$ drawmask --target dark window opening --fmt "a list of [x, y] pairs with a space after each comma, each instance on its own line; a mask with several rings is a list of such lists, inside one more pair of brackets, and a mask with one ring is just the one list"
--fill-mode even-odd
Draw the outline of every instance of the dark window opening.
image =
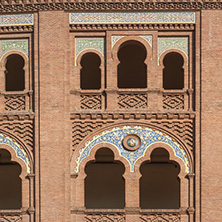
[[121, 88], [146, 88], [147, 86], [147, 66], [144, 62], [146, 58], [147, 54], [145, 47], [140, 43], [136, 41], [127, 41], [121, 45], [118, 53], [118, 57], [120, 62], [118, 66], [118, 87]]
[[183, 67], [184, 61], [183, 57], [178, 53], [174, 52], [170, 52], [172, 53], [168, 53], [164, 58], [163, 62], [164, 66], [163, 73], [163, 88], [166, 89], [183, 89], [184, 87], [184, 71]]
[[100, 70], [101, 61], [100, 57], [97, 54], [93, 53], [86, 53], [86, 54], [82, 56], [81, 63], [82, 69], [81, 67], [80, 75], [80, 79], [81, 89], [100, 89], [101, 87], [101, 68]]
[[6, 82], [6, 91], [23, 91], [25, 88], [25, 72], [23, 68], [25, 63], [23, 58], [20, 55], [14, 54], [7, 56], [6, 67], [5, 65], [6, 71], [5, 70]]
[[178, 209], [180, 206], [180, 182], [178, 176], [180, 168], [178, 164], [174, 162], [169, 162], [169, 154], [165, 149], [161, 148], [156, 148], [152, 153], [151, 158], [151, 162], [142, 164], [140, 169], [142, 176], [140, 180], [140, 207], [143, 209]]
[[20, 172], [21, 174], [21, 169], [20, 165], [11, 161], [11, 157], [10, 153], [6, 150], [2, 149], [0, 149], [0, 209], [19, 209], [22, 207], [21, 196], [21, 179], [19, 178]]
[[88, 209], [123, 209], [125, 205], [125, 182], [122, 176], [125, 170], [123, 165], [119, 162], [114, 161], [114, 154], [110, 149], [106, 148], [101, 148], [96, 153], [96, 158], [95, 162], [88, 164], [85, 169], [87, 176], [85, 179], [85, 207]]

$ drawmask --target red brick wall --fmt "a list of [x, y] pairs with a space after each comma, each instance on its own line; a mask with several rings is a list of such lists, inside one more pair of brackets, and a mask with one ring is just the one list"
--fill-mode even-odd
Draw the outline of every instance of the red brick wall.
[[222, 14], [222, 10], [202, 10], [201, 45], [201, 112], [201, 188], [201, 213], [202, 217], [201, 221], [206, 222], [204, 221], [220, 222], [222, 219], [222, 213], [221, 209], [222, 203], [222, 169], [221, 165], [222, 161], [222, 127], [221, 125], [222, 113], [221, 109], [222, 105], [222, 50], [222, 30], [221, 26]]
[[41, 221], [45, 222], [54, 221], [68, 221], [68, 218], [70, 207], [68, 199], [68, 194], [69, 180], [69, 143], [70, 139], [69, 134], [69, 112], [68, 101], [69, 81], [67, 78], [69, 68], [67, 67], [68, 61], [67, 57], [69, 48], [68, 14], [61, 11], [48, 11], [46, 12], [39, 12], [39, 54], [40, 96], [40, 191]]

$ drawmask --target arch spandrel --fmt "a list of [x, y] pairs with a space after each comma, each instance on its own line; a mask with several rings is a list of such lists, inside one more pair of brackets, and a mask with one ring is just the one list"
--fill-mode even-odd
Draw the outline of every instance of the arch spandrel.
[[16, 155], [16, 158], [20, 159], [25, 165], [27, 169], [27, 173], [30, 173], [31, 171], [31, 161], [27, 153], [22, 147], [19, 143], [15, 142], [11, 137], [7, 136], [3, 135], [5, 134], [0, 133], [0, 149], [2, 144], [4, 147], [2, 148], [5, 148], [5, 145], [11, 147], [14, 151]]
[[[104, 131], [98, 135], [96, 135], [90, 140], [85, 143], [79, 151], [78, 155], [75, 160], [75, 173], [79, 173], [79, 168], [82, 162], [86, 158], [90, 155], [92, 149], [99, 144], [110, 144], [118, 150], [119, 156], [127, 160], [130, 166], [130, 171], [134, 173], [135, 165], [137, 161], [144, 157], [149, 148], [156, 144], [159, 148], [162, 143], [163, 147], [168, 146], [173, 152], [175, 157], [181, 160], [184, 165], [184, 168], [187, 174], [190, 172], [191, 164], [189, 160], [186, 152], [179, 143], [175, 141], [169, 136], [164, 134], [160, 131], [155, 131], [148, 127], [134, 126], [136, 127], [126, 126], [120, 127], [122, 128], [114, 127], [113, 129]], [[123, 141], [125, 137], [132, 134], [136, 135], [141, 139], [141, 144], [138, 149], [134, 150], [129, 150], [124, 147]], [[74, 167], [73, 165], [70, 167]]]

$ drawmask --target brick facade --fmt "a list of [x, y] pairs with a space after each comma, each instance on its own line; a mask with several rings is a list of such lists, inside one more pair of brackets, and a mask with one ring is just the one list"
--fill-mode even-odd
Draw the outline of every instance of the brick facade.
[[[222, 51], [220, 22], [222, 18], [221, 2], [179, 2], [127, 3], [96, 2], [62, 2], [36, 2], [17, 5], [13, 2], [9, 4], [3, 1], [1, 11], [5, 15], [0, 15], [0, 75], [2, 80], [0, 84], [0, 149], [6, 149], [11, 155], [11, 161], [21, 165], [22, 205], [21, 209], [0, 209], [0, 220], [5, 221], [43, 222], [66, 221], [86, 222], [101, 221], [131, 222], [140, 221], [170, 221], [192, 222], [207, 221], [220, 222], [222, 217], [220, 207], [222, 203], [220, 192], [222, 184], [221, 163], [222, 159], [220, 150], [221, 134], [221, 107], [220, 84], [222, 80], [220, 73]], [[180, 201], [178, 209], [140, 209], [140, 167], [144, 162], [151, 161], [152, 151], [159, 147], [164, 148], [169, 153], [169, 161], [178, 163], [180, 170], [178, 176], [180, 183]], [[114, 160], [122, 163], [125, 169], [123, 176], [125, 183], [125, 207], [121, 209], [86, 209], [84, 183], [86, 176], [85, 167], [96, 159], [96, 152], [105, 146], [113, 152]], [[144, 62], [147, 68], [147, 87], [138, 89], [121, 89], [117, 87], [119, 58], [118, 53], [120, 48], [124, 43], [134, 41], [143, 46], [147, 54]], [[163, 88], [164, 57], [169, 53], [179, 53], [183, 58], [184, 89], [168, 90]], [[96, 53], [100, 59], [101, 89], [80, 89], [80, 74], [82, 67], [82, 57], [88, 53]], [[16, 53], [24, 59], [25, 90], [17, 92], [6, 92], [5, 79], [7, 57]], [[124, 139], [136, 134], [141, 142], [135, 150], [127, 150]], [[110, 20], [118, 8], [118, 22]], [[134, 9], [139, 13], [130, 18], [129, 9]], [[87, 20], [90, 16], [95, 18], [91, 22]], [[97, 14], [92, 13], [104, 13], [104, 17]], [[94, 21], [105, 18], [109, 19], [101, 21]], [[169, 11], [167, 7], [172, 7], [173, 11]], [[146, 135], [150, 135], [150, 139], [145, 139]], [[135, 21], [135, 16], [140, 16]]]

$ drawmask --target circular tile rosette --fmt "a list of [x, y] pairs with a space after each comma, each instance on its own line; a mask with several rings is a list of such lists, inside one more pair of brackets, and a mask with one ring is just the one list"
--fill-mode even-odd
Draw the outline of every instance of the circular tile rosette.
[[141, 140], [139, 136], [135, 134], [130, 134], [126, 136], [125, 137], [123, 140], [123, 144], [124, 148], [125, 148], [130, 151], [134, 151], [138, 149], [141, 145]]

